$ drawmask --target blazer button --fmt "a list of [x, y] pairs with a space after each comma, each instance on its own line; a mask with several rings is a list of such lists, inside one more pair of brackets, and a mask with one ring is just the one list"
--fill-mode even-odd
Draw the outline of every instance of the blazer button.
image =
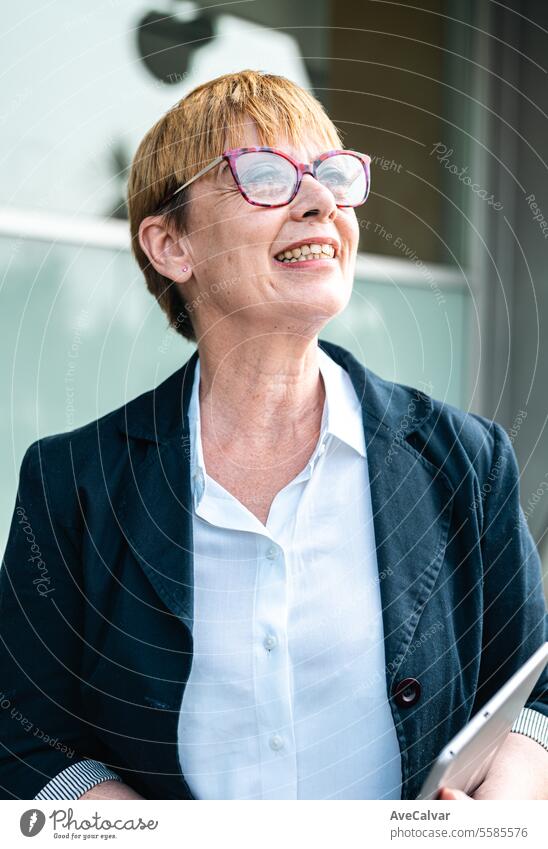
[[421, 684], [417, 679], [411, 678], [405, 678], [394, 685], [392, 693], [397, 705], [401, 708], [408, 708], [412, 706], [419, 700], [421, 693]]

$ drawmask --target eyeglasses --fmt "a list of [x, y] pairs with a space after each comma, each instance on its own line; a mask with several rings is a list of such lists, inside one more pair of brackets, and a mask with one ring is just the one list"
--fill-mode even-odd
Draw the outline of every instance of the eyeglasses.
[[312, 163], [300, 163], [287, 154], [269, 147], [249, 147], [226, 151], [211, 162], [162, 202], [160, 209], [175, 196], [197, 179], [226, 159], [236, 185], [247, 203], [263, 207], [275, 208], [289, 204], [298, 193], [304, 174], [310, 174], [333, 193], [337, 208], [360, 206], [367, 200], [370, 188], [370, 156], [353, 151], [332, 150], [321, 155]]

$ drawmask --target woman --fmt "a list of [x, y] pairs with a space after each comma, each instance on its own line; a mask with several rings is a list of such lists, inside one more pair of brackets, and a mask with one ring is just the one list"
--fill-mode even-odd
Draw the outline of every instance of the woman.
[[[519, 510], [517, 464], [502, 427], [434, 401], [418, 391], [383, 381], [341, 347], [317, 340], [322, 327], [349, 303], [358, 241], [356, 210], [369, 193], [369, 157], [344, 150], [336, 129], [312, 96], [284, 78], [244, 70], [212, 81], [192, 91], [147, 133], [133, 160], [128, 191], [133, 247], [149, 288], [179, 334], [198, 343], [194, 356], [160, 386], [72, 433], [43, 438], [29, 447], [22, 464], [18, 496], [1, 576], [2, 687], [0, 783], [9, 798], [415, 798], [434, 758], [445, 744], [545, 639], [545, 608], [537, 553]], [[548, 763], [546, 675], [538, 684], [474, 798], [546, 798]], [[445, 787], [442, 799], [465, 795]]]

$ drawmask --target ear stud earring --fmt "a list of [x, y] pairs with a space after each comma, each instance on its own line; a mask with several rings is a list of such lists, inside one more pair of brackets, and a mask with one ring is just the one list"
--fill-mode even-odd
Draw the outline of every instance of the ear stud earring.
[[182, 268], [183, 273], [188, 271], [188, 268], [185, 264]]

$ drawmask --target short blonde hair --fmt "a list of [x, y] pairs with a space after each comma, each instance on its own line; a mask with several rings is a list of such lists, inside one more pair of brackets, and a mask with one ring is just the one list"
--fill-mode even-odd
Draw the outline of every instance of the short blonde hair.
[[[296, 146], [305, 135], [312, 134], [328, 149], [343, 148], [339, 133], [317, 99], [302, 87], [283, 77], [252, 70], [244, 70], [216, 78], [195, 88], [164, 114], [144, 136], [133, 158], [128, 181], [128, 209], [133, 253], [144, 274], [147, 286], [167, 315], [170, 326], [187, 339], [196, 340], [188, 311], [175, 283], [155, 270], [140, 246], [138, 234], [140, 224], [145, 217], [153, 214], [168, 196], [224, 150], [241, 146], [245, 124], [251, 120], [255, 122], [261, 145], [273, 146], [281, 136]], [[186, 189], [165, 206], [166, 223], [178, 233], [184, 233], [188, 207], [185, 201]]]

